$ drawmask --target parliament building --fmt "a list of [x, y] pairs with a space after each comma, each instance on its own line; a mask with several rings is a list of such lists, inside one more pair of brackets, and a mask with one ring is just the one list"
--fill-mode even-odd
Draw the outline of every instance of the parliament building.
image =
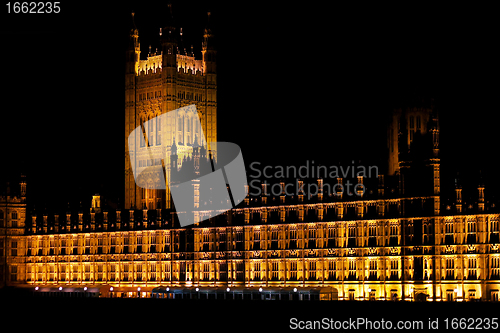
[[[464, 205], [460, 184], [456, 184], [453, 206], [442, 208], [438, 114], [432, 106], [410, 106], [394, 110], [387, 131], [388, 168], [386, 173], [371, 177], [302, 179], [297, 182], [314, 183], [319, 190], [312, 194], [303, 189], [294, 195], [267, 191], [268, 184], [263, 182], [261, 194], [248, 197], [236, 207], [207, 220], [181, 228], [168, 191], [144, 189], [136, 185], [131, 169], [127, 138], [138, 125], [163, 113], [194, 103], [208, 142], [217, 142], [217, 95], [216, 52], [210, 27], [205, 28], [201, 60], [182, 47], [182, 30], [178, 30], [169, 21], [160, 30], [161, 49], [141, 60], [138, 28], [133, 24], [130, 34], [130, 46], [126, 53], [125, 94], [125, 208], [111, 209], [103, 206], [100, 195], [93, 196], [90, 208], [53, 215], [26, 211], [26, 178], [9, 185], [0, 198], [0, 283], [5, 286], [28, 290], [35, 295], [96, 295], [108, 297], [299, 299], [443, 301], [498, 301], [500, 288], [500, 242], [499, 213], [494, 213], [485, 203], [484, 186], [478, 183], [475, 204]], [[171, 124], [155, 124], [143, 130], [153, 133], [148, 142], [137, 141], [138, 147], [162, 150], [163, 160], [150, 160], [137, 149], [136, 163], [163, 163], [167, 176], [195, 158], [196, 136], [200, 129], [191, 127], [193, 114], [186, 114]], [[355, 193], [321, 191], [327, 185], [342, 184], [348, 181], [363, 185], [366, 191]], [[277, 184], [287, 180], [275, 179]]]

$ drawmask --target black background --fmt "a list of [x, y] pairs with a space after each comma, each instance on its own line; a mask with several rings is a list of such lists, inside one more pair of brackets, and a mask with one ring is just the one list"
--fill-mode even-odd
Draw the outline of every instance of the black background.
[[[493, 198], [500, 178], [496, 174], [498, 63], [497, 36], [491, 8], [447, 7], [340, 6], [336, 4], [306, 3], [271, 5], [264, 3], [202, 2], [171, 2], [177, 27], [183, 27], [185, 44], [194, 46], [195, 54], [200, 58], [202, 37], [209, 10], [218, 53], [218, 139], [239, 144], [247, 165], [253, 161], [274, 165], [304, 165], [306, 159], [325, 164], [355, 160], [369, 165], [385, 163], [386, 135], [385, 122], [392, 108], [415, 98], [433, 99], [440, 112], [442, 167], [442, 193], [453, 188], [453, 180], [458, 170], [464, 183], [477, 184], [480, 169], [486, 186], [486, 197]], [[0, 36], [3, 85], [1, 92], [0, 169], [3, 178], [23, 172], [27, 175], [30, 205], [51, 207], [82, 202], [87, 206], [93, 193], [98, 192], [115, 201], [123, 199], [124, 135], [124, 61], [133, 10], [139, 31], [143, 59], [147, 54], [148, 46], [158, 47], [159, 29], [165, 20], [166, 3], [141, 1], [112, 3], [62, 2], [60, 14], [7, 14], [7, 7], [3, 5]]]
[[[492, 8], [474, 7], [366, 6], [355, 3], [351, 7], [307, 2], [270, 5], [264, 2], [172, 2], [174, 18], [183, 30], [186, 44], [192, 44], [199, 58], [207, 11], [211, 11], [218, 52], [218, 140], [240, 144], [246, 164], [256, 161], [273, 165], [303, 165], [307, 159], [326, 164], [354, 160], [367, 164], [384, 162], [386, 140], [385, 121], [392, 108], [420, 96], [433, 99], [440, 112], [443, 193], [452, 188], [457, 170], [464, 182], [469, 184], [471, 197], [481, 169], [488, 199], [495, 195], [500, 178], [497, 174], [498, 50], [498, 27]], [[82, 203], [88, 207], [92, 193], [99, 192], [113, 200], [123, 199], [124, 135], [124, 57], [131, 25], [130, 13], [134, 10], [144, 58], [151, 43], [153, 50], [158, 46], [158, 33], [165, 16], [166, 2], [61, 2], [61, 14], [7, 14], [7, 6], [0, 7], [0, 62], [2, 69], [0, 147], [0, 178], [9, 178], [23, 172], [28, 176], [29, 205], [51, 209]], [[107, 300], [103, 303], [53, 300], [49, 303], [22, 299], [11, 304], [5, 317], [22, 319], [23, 325], [38, 326], [49, 319], [51, 328], [108, 325], [118, 332], [133, 327], [198, 328], [280, 330], [288, 328], [290, 317], [312, 320], [328, 317], [341, 320], [366, 316], [375, 319], [415, 319], [493, 316], [491, 305], [419, 304], [402, 306], [398, 303], [320, 303], [195, 304], [145, 303], [141, 300]]]

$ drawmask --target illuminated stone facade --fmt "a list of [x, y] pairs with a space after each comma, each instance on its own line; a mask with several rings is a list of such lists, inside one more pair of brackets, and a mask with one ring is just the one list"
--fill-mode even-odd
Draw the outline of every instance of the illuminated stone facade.
[[[216, 53], [213, 43], [213, 37], [210, 27], [205, 28], [202, 49], [202, 59], [196, 59], [193, 52], [187, 52], [182, 43], [182, 28], [179, 32], [172, 22], [171, 11], [168, 20], [160, 30], [161, 49], [151, 53], [151, 47], [145, 61], [140, 58], [141, 51], [138, 30], [134, 23], [130, 32], [129, 47], [126, 54], [125, 95], [125, 208], [171, 208], [169, 188], [162, 190], [146, 189], [136, 184], [132, 170], [131, 160], [138, 166], [163, 165], [166, 177], [161, 177], [153, 173], [143, 177], [141, 181], [160, 188], [157, 182], [166, 178], [167, 182], [170, 177], [171, 168], [170, 157], [172, 144], [176, 142], [179, 168], [185, 158], [192, 154], [192, 148], [202, 129], [208, 143], [217, 141], [217, 90]], [[183, 112], [175, 121], [162, 124], [158, 120], [148, 123], [148, 128], [143, 129], [147, 133], [148, 143], [143, 135], [137, 135], [131, 143], [135, 153], [129, 153], [129, 135], [136, 128], [147, 121], [167, 112], [192, 104], [196, 105], [197, 114]], [[193, 121], [197, 116], [201, 121], [201, 129], [194, 125], [198, 122]], [[151, 153], [162, 157], [151, 160]], [[213, 149], [214, 158], [217, 154]]]
[[[476, 207], [463, 207], [461, 188], [457, 186], [455, 206], [443, 216], [440, 205], [439, 130], [436, 117], [431, 108], [396, 112], [389, 131], [389, 173], [372, 179], [355, 179], [366, 184], [367, 192], [364, 196], [332, 195], [318, 191], [314, 194], [302, 192], [295, 195], [274, 194], [249, 197], [238, 207], [188, 228], [180, 228], [174, 211], [168, 207], [168, 194], [147, 193], [135, 186], [126, 154], [125, 209], [108, 210], [100, 205], [100, 196], [94, 196], [90, 210], [69, 212], [59, 215], [32, 214], [25, 219], [25, 197], [0, 197], [0, 225], [2, 233], [2, 278], [8, 285], [43, 290], [47, 288], [71, 290], [78, 288], [98, 289], [105, 296], [148, 296], [156, 287], [215, 288], [310, 288], [331, 287], [340, 300], [400, 300], [469, 301], [474, 300], [497, 301], [500, 288], [500, 213], [491, 213], [485, 205], [483, 185], [479, 185]], [[194, 103], [202, 114], [204, 131], [209, 137], [207, 141], [216, 140], [216, 97], [215, 64], [207, 57], [216, 53], [205, 44], [202, 61], [176, 51], [175, 41], [164, 37], [162, 55], [150, 55], [147, 60], [140, 60], [137, 28], [131, 32], [132, 47], [128, 50], [126, 100], [126, 137], [140, 122], [172, 109]], [[176, 132], [179, 157], [190, 152], [193, 137], [192, 133], [182, 126]], [[170, 159], [170, 138], [160, 137], [169, 143], [165, 153], [165, 161]], [[328, 179], [311, 179], [319, 186], [328, 184]], [[162, 35], [170, 34], [176, 31], [163, 28]], [[20, 187], [25, 194], [26, 182], [21, 182]], [[389, 186], [391, 176], [398, 186]], [[342, 178], [332, 180], [342, 184]]]
[[500, 272], [499, 214], [481, 214], [399, 217], [401, 207], [413, 205], [433, 207], [432, 198], [393, 198], [347, 201], [311, 199], [302, 203], [300, 198], [288, 198], [280, 205], [281, 198], [266, 197], [268, 204], [262, 204], [262, 198], [247, 202], [247, 206], [235, 209], [190, 228], [178, 228], [174, 213], [169, 210], [134, 210], [100, 211], [98, 197], [89, 213], [69, 213], [64, 216], [32, 216], [26, 235], [17, 237], [17, 250], [9, 258], [11, 285], [65, 287], [99, 287], [107, 293], [112, 286], [115, 295], [136, 295], [137, 288], [147, 295], [157, 286], [206, 287], [333, 287], [338, 293], [339, 299], [378, 300], [397, 298], [411, 300], [428, 297], [439, 301], [454, 300], [498, 300]]

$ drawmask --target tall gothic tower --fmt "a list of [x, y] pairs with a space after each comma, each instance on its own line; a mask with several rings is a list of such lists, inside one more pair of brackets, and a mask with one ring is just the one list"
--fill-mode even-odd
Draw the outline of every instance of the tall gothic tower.
[[415, 196], [434, 196], [434, 213], [439, 215], [440, 199], [440, 167], [439, 144], [439, 126], [438, 115], [432, 104], [395, 109], [392, 114], [392, 118], [388, 128], [388, 138], [389, 160], [388, 172], [389, 176], [397, 176], [399, 180], [399, 194], [406, 197]]
[[[192, 155], [195, 138], [203, 132], [208, 143], [217, 141], [217, 92], [216, 51], [214, 47], [212, 32], [208, 23], [204, 31], [202, 50], [202, 59], [197, 59], [192, 51], [188, 53], [182, 44], [182, 28], [178, 30], [173, 21], [172, 10], [170, 4], [164, 18], [165, 22], [159, 30], [161, 49], [153, 53], [150, 49], [146, 59], [141, 60], [139, 33], [132, 13], [132, 26], [129, 37], [130, 41], [126, 54], [125, 91], [125, 208], [151, 209], [160, 208], [171, 208], [170, 191], [167, 184], [167, 190], [146, 189], [136, 184], [131, 163], [141, 166], [163, 165], [167, 183], [172, 165], [170, 159], [173, 142], [177, 151], [177, 167], [180, 167], [185, 157]], [[170, 111], [192, 104], [196, 105], [196, 112], [181, 113], [174, 121], [164, 124], [155, 117]], [[163, 178], [153, 173], [140, 180], [148, 184], [155, 184]], [[130, 134], [137, 126], [142, 126], [142, 134], [128, 140]], [[197, 127], [196, 116], [200, 118], [201, 128]], [[150, 119], [157, 119], [148, 123], [147, 129], [143, 124]], [[162, 158], [150, 159], [152, 152], [155, 157], [162, 156]], [[134, 149], [129, 153], [129, 143]]]

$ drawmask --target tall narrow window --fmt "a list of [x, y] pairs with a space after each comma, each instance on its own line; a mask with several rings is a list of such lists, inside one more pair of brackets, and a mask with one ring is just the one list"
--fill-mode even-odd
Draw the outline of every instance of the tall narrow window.
[[356, 262], [353, 260], [349, 260], [348, 263], [348, 269], [349, 267], [348, 276], [348, 280], [355, 280], [356, 278]]
[[140, 137], [140, 147], [145, 147], [145, 137], [143, 132], [141, 131], [143, 130], [139, 131], [138, 130], [138, 134]]
[[149, 131], [148, 138], [148, 146], [152, 146], [153, 144], [153, 136], [154, 128], [152, 119], [148, 121], [148, 133]]
[[161, 145], [161, 116], [157, 116], [156, 119], [156, 145]]
[[178, 118], [178, 138], [177, 142], [178, 144], [183, 143], [183, 118], [184, 117], [180, 116]]
[[445, 278], [448, 279], [454, 279], [455, 277], [455, 263], [454, 259], [448, 258], [447, 260], [446, 258], [445, 265], [446, 270], [445, 273]]
[[369, 263], [369, 280], [376, 280], [377, 278], [377, 268], [378, 270], [377, 260], [370, 260]]
[[292, 261], [291, 263], [290, 261], [290, 280], [297, 280], [297, 263], [296, 261]]

